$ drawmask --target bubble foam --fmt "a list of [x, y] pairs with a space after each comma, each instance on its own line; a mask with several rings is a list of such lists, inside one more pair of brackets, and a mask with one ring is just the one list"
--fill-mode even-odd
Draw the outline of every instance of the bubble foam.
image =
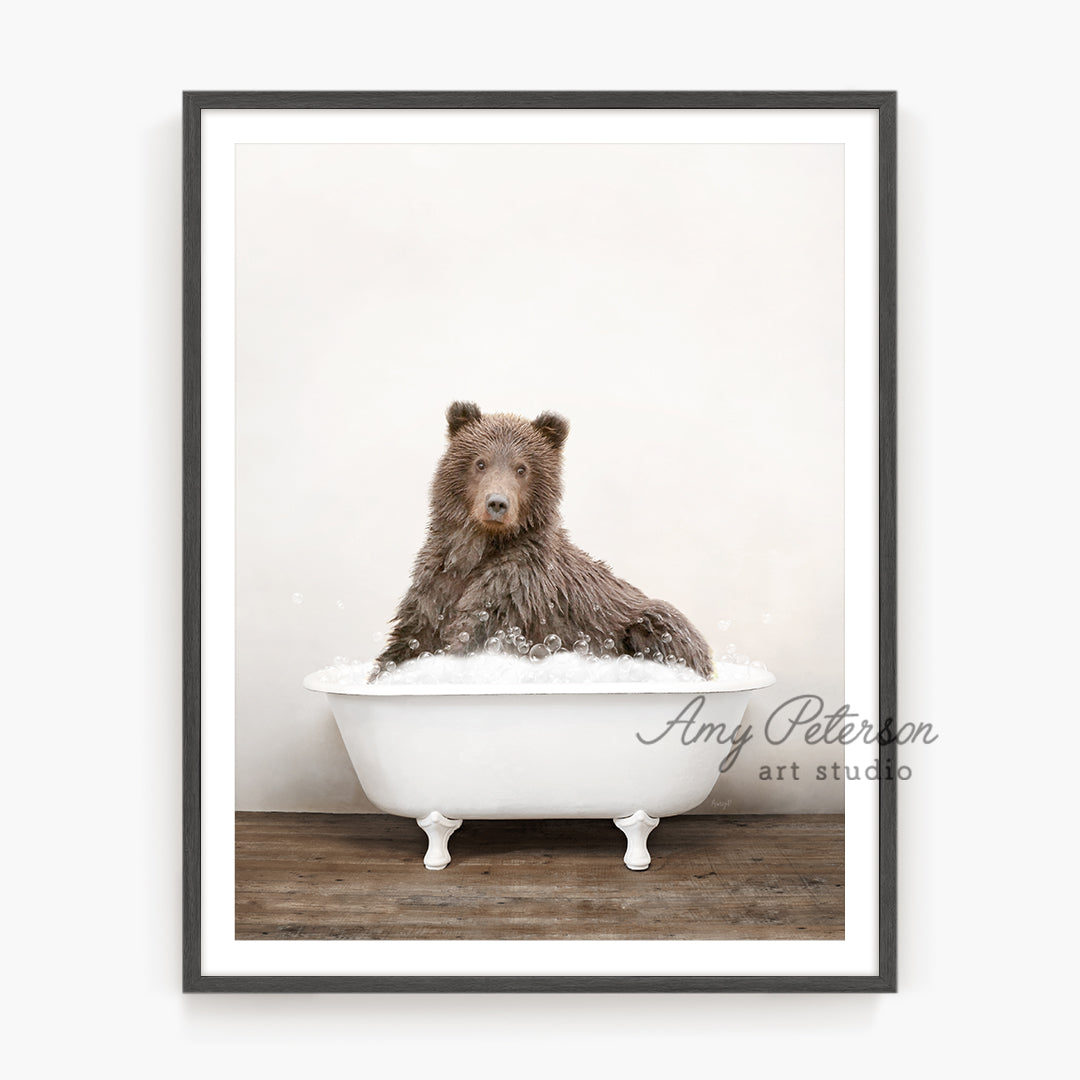
[[[751, 669], [746, 665], [720, 661], [715, 664], [715, 677], [711, 680], [704, 679], [686, 664], [640, 659], [626, 655], [611, 657], [582, 656], [566, 651], [543, 657], [495, 652], [466, 656], [426, 655], [403, 661], [395, 669], [383, 671], [376, 680], [377, 686], [512, 686], [526, 684], [577, 685], [604, 685], [636, 683], [689, 685], [704, 685], [745, 680], [751, 674], [760, 674], [763, 668]], [[326, 688], [347, 692], [362, 689], [375, 669], [375, 662], [337, 658], [332, 666], [321, 669], [312, 678]]]

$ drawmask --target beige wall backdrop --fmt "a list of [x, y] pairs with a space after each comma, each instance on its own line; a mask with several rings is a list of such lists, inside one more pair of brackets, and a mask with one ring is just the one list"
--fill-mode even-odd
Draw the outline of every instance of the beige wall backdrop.
[[[676, 604], [701, 628], [719, 655], [730, 642], [777, 673], [778, 685], [754, 696], [747, 718], [758, 732], [776, 705], [799, 693], [818, 693], [832, 707], [843, 705], [843, 149], [828, 145], [250, 145], [237, 158], [237, 807], [246, 810], [372, 811], [352, 771], [324, 697], [301, 690], [302, 676], [340, 656], [370, 658], [408, 583], [411, 563], [424, 535], [429, 480], [445, 442], [443, 412], [454, 398], [528, 416], [550, 408], [569, 417], [563, 516], [574, 541], [648, 593]], [[842, 784], [815, 779], [816, 766], [841, 760], [834, 749], [791, 744], [770, 748], [759, 734], [700, 810], [753, 812], [843, 809]], [[759, 780], [760, 766], [800, 763], [800, 782]]]

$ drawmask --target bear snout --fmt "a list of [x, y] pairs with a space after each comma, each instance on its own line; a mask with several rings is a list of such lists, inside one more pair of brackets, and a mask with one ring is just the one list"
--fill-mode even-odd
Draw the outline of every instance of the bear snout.
[[497, 522], [502, 522], [506, 515], [509, 509], [509, 500], [505, 494], [488, 494], [485, 500], [485, 508], [488, 519]]

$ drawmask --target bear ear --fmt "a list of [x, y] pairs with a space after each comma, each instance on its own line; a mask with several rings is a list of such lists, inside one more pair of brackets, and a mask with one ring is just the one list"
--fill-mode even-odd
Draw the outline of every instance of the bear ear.
[[481, 419], [481, 413], [479, 408], [475, 403], [458, 401], [451, 404], [446, 411], [446, 417], [449, 429], [449, 435], [453, 436], [463, 427], [470, 423]]
[[568, 436], [569, 430], [569, 424], [566, 419], [556, 413], [546, 412], [540, 415], [533, 421], [533, 425], [552, 445], [556, 449], [560, 449]]

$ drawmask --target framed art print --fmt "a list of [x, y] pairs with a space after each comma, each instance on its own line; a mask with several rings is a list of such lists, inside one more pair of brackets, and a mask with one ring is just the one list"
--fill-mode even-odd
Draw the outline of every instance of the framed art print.
[[896, 719], [895, 619], [896, 99], [892, 92], [657, 92], [189, 92], [184, 99], [184, 989], [199, 992], [591, 992], [892, 991], [896, 989], [896, 789], [905, 774], [896, 746], [917, 734]]

